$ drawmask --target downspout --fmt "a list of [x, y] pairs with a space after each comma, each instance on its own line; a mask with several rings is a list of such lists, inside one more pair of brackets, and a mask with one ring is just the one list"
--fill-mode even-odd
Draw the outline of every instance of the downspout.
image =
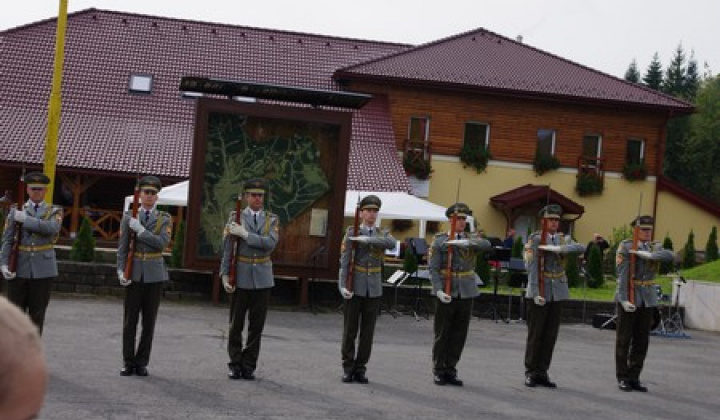
[[[664, 122], [660, 127], [658, 134], [658, 151], [656, 159], [656, 179], [652, 215], [655, 220], [657, 220], [657, 212], [659, 192], [659, 184], [663, 175], [664, 156], [667, 125], [669, 121], [673, 116], [673, 110], [668, 111]], [[654, 240], [656, 230], [653, 230], [651, 240]]]

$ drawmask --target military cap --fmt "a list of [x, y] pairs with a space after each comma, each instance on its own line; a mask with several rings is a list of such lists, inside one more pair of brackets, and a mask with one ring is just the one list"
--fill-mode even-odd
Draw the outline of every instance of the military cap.
[[631, 222], [631, 226], [635, 227], [636, 226], [640, 228], [651, 229], [654, 227], [654, 220], [652, 216], [646, 215], [642, 215], [644, 216], [639, 216], [634, 220]]
[[360, 203], [360, 208], [361, 210], [368, 209], [380, 209], [381, 205], [381, 201], [380, 198], [375, 195], [368, 195], [363, 198]]
[[445, 215], [449, 218], [454, 214], [460, 217], [466, 217], [472, 214], [470, 208], [464, 203], [459, 202], [454, 204], [447, 208]]
[[155, 176], [148, 175], [143, 177], [139, 180], [139, 189], [151, 189], [159, 192], [162, 187], [161, 181]]
[[262, 178], [256, 178], [245, 181], [243, 188], [243, 193], [252, 193], [265, 194], [267, 191], [267, 181]]
[[550, 204], [541, 209], [539, 214], [541, 218], [556, 219], [560, 219], [562, 215], [562, 209], [560, 205], [554, 204]]
[[24, 175], [23, 180], [28, 187], [46, 187], [50, 182], [50, 178], [42, 172], [30, 172]]

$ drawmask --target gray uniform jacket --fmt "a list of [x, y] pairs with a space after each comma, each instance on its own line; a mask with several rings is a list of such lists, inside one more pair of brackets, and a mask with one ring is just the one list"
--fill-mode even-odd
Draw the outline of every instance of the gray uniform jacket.
[[[382, 267], [384, 260], [384, 253], [386, 249], [393, 249], [396, 245], [396, 240], [387, 229], [374, 227], [371, 235], [369, 235], [369, 228], [363, 225], [359, 228], [361, 236], [371, 236], [368, 243], [357, 242], [355, 246], [353, 277], [353, 291], [356, 296], [375, 298], [382, 296]], [[352, 257], [353, 241], [349, 238], [354, 236], [354, 230], [351, 225], [347, 230], [342, 242], [338, 285], [339, 289], [345, 288], [348, 274], [348, 268]]]
[[539, 252], [543, 252], [544, 260], [544, 298], [548, 302], [565, 300], [569, 298], [569, 293], [564, 264], [565, 262], [564, 254], [585, 252], [585, 246], [574, 241], [570, 237], [559, 232], [554, 235], [554, 240], [549, 233], [546, 240], [546, 245], [560, 245], [562, 250], [558, 253], [539, 250], [541, 232], [535, 232], [529, 238], [524, 249], [525, 264], [528, 275], [528, 282], [526, 296], [531, 299], [539, 295], [538, 260]]
[[235, 219], [235, 211], [231, 211], [225, 230], [223, 242], [223, 253], [220, 271], [221, 275], [230, 273], [230, 259], [233, 246], [237, 246], [236, 262], [236, 287], [243, 289], [266, 289], [274, 286], [274, 278], [271, 254], [275, 248], [278, 241], [278, 219], [276, 215], [261, 210], [258, 215], [256, 224], [252, 212], [248, 206], [241, 213], [241, 222], [250, 234], [246, 240], [229, 233], [229, 226]]
[[[636, 256], [635, 271], [635, 300], [634, 304], [638, 307], [652, 307], [657, 306], [657, 293], [654, 287], [653, 281], [657, 273], [660, 261], [672, 261], [674, 258], [674, 253], [669, 250], [663, 249], [661, 244], [656, 242], [654, 243], [650, 242], [646, 244], [640, 242], [638, 245], [638, 250], [651, 252], [651, 260], [646, 260]], [[632, 247], [632, 239], [622, 241], [618, 247], [616, 255], [617, 280], [617, 286], [615, 300], [618, 302], [625, 301], [629, 301], [629, 289], [630, 251]]]
[[[460, 239], [468, 239], [470, 243], [469, 247], [453, 246], [451, 296], [457, 298], [473, 298], [479, 295], [477, 277], [475, 271], [478, 252], [491, 249], [490, 241], [478, 237], [474, 234], [460, 233]], [[429, 270], [433, 288], [432, 293], [436, 294], [438, 290], [444, 290], [444, 284], [448, 262], [448, 247], [446, 243], [449, 238], [449, 233], [438, 233], [435, 237], [431, 246], [429, 258]]]
[[[62, 208], [49, 205], [43, 201], [39, 206], [36, 213], [32, 201], [25, 202], [24, 208], [28, 216], [22, 226], [21, 237], [16, 270], [17, 277], [28, 279], [56, 277], [58, 275], [55, 251], [53, 247], [61, 229], [62, 219]], [[14, 219], [15, 209], [8, 214], [2, 239], [2, 247], [0, 251], [0, 265], [8, 265], [9, 258], [12, 247], [16, 229], [16, 225]]]
[[[138, 212], [138, 218], [146, 230], [136, 236], [133, 268], [130, 279], [136, 282], [153, 283], [167, 281], [169, 277], [162, 254], [169, 243], [172, 231], [172, 219], [168, 213], [152, 209], [148, 219], [143, 209]], [[130, 234], [129, 221], [131, 217], [131, 212], [127, 211], [121, 222], [117, 256], [117, 268], [124, 271], [129, 251], [129, 244]]]

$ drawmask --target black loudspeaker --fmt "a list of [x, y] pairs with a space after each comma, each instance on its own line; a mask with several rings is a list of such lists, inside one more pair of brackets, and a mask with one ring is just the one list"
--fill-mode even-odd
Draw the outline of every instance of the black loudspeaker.
[[406, 250], [410, 250], [417, 256], [423, 256], [427, 255], [428, 251], [428, 246], [423, 238], [407, 238], [406, 243], [407, 245]]
[[508, 282], [509, 287], [522, 288], [526, 287], [527, 283], [527, 274], [519, 272], [512, 272], [509, 277]]
[[593, 328], [600, 328], [616, 330], [616, 324], [614, 315], [609, 313], [598, 313], [593, 316], [592, 322]]

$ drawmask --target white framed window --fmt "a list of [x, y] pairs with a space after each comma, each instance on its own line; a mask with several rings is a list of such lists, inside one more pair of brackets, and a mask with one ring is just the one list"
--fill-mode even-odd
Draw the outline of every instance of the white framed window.
[[626, 145], [626, 156], [625, 163], [629, 165], [634, 164], [640, 164], [644, 162], [645, 141], [643, 139], [633, 138], [628, 138]]
[[429, 137], [429, 117], [411, 117], [410, 119], [409, 134], [408, 139], [414, 142], [421, 142], [426, 143]]
[[552, 129], [538, 129], [537, 135], [538, 141], [537, 149], [538, 155], [543, 156], [554, 156], [555, 154], [556, 130]]
[[582, 156], [588, 158], [601, 158], [602, 140], [601, 135], [595, 134], [587, 134], [583, 136], [582, 151]]
[[131, 74], [129, 81], [129, 92], [136, 93], [146, 93], [148, 94], [152, 92], [153, 76], [148, 74]]
[[489, 139], [490, 127], [488, 123], [472, 122], [466, 122], [465, 125], [463, 139], [463, 145], [473, 147], [483, 148], [487, 149], [489, 145]]

